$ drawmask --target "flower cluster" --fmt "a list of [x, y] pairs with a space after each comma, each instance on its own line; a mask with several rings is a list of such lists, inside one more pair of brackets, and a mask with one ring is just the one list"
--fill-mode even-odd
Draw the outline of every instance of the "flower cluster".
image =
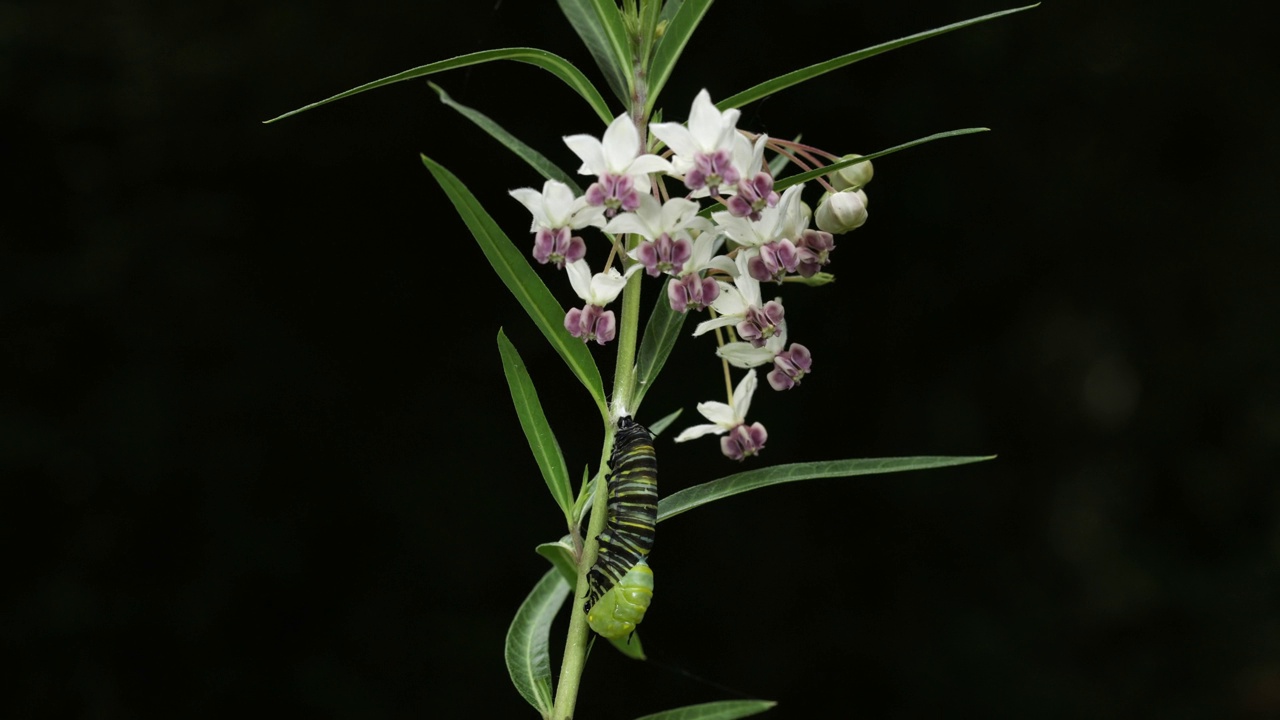
[[[705, 89], [694, 99], [687, 124], [656, 123], [648, 131], [669, 150], [662, 155], [651, 153], [634, 120], [625, 114], [612, 122], [601, 138], [576, 134], [563, 139], [582, 162], [578, 172], [596, 179], [580, 197], [562, 182], [546, 181], [541, 192], [526, 187], [510, 191], [533, 214], [534, 260], [566, 271], [572, 288], [585, 305], [567, 310], [564, 323], [571, 336], [603, 345], [616, 338], [617, 320], [609, 306], [635, 272], [667, 279], [667, 298], [675, 312], [708, 311], [710, 318], [696, 325], [695, 337], [715, 330], [718, 356], [729, 365], [747, 370], [728, 403], [700, 402], [697, 410], [712, 423], [689, 428], [676, 437], [677, 442], [709, 434], [721, 435], [721, 452], [736, 461], [759, 453], [768, 436], [760, 422], [748, 424], [745, 417], [757, 384], [756, 368], [769, 367], [765, 379], [777, 391], [793, 389], [813, 369], [809, 348], [788, 340], [787, 320], [781, 298], [764, 299], [761, 285], [794, 282], [812, 285], [830, 281], [822, 269], [829, 264], [835, 237], [861, 226], [867, 218], [867, 198], [863, 188], [873, 175], [870, 161], [854, 163], [818, 181], [827, 189], [814, 212], [801, 199], [803, 184], [792, 185], [779, 194], [764, 159], [766, 148], [806, 170], [842, 159], [811, 147], [738, 130], [738, 110], [718, 111]], [[608, 236], [612, 247], [601, 271], [593, 273], [586, 259], [587, 243], [574, 232], [594, 226]], [[686, 192], [672, 194], [663, 178], [681, 181]], [[707, 212], [698, 202], [704, 198], [724, 208]], [[612, 266], [621, 254], [623, 272]]]

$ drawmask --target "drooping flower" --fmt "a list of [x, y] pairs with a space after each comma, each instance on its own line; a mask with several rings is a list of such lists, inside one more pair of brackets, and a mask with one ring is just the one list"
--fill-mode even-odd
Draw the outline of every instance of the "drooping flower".
[[722, 255], [716, 255], [723, 243], [723, 237], [715, 232], [703, 232], [693, 243], [691, 256], [678, 279], [670, 281], [667, 286], [669, 303], [674, 311], [684, 313], [690, 310], [703, 310], [719, 297], [720, 290], [719, 285], [714, 278], [702, 276], [702, 270], [716, 269], [731, 275], [736, 271], [733, 261]]
[[543, 228], [556, 229], [565, 227], [576, 230], [590, 226], [603, 227], [606, 222], [601, 208], [590, 206], [583, 197], [575, 197], [571, 189], [563, 183], [553, 180], [549, 180], [544, 183], [543, 190], [539, 192], [531, 188], [519, 188], [508, 191], [510, 195], [522, 203], [531, 213], [533, 217], [531, 232]]
[[683, 178], [693, 197], [704, 197], [713, 192], [719, 192], [722, 186], [733, 186], [738, 183], [741, 173], [733, 161], [733, 144], [740, 112], [737, 108], [721, 112], [712, 103], [708, 92], [704, 88], [693, 100], [687, 125], [673, 122], [651, 124], [650, 131], [674, 152], [672, 163], [673, 174]]
[[714, 279], [701, 277], [698, 273], [689, 273], [669, 282], [667, 287], [669, 304], [675, 312], [684, 313], [690, 310], [701, 310], [712, 304], [717, 298], [719, 294], [719, 285]]
[[699, 336], [718, 327], [734, 324], [740, 337], [757, 347], [761, 347], [771, 337], [780, 332], [785, 332], [784, 311], [780, 299], [776, 298], [768, 303], [763, 303], [758, 280], [750, 276], [748, 265], [752, 256], [745, 253], [738, 254], [735, 270], [737, 274], [732, 284], [720, 282], [720, 294], [711, 305], [720, 316], [700, 323], [695, 329], [694, 336]]
[[748, 369], [772, 363], [786, 345], [787, 334], [785, 324], [781, 330], [767, 339], [762, 344], [758, 345], [745, 341], [739, 341], [727, 343], [717, 349], [715, 354], [736, 367]]
[[565, 143], [583, 161], [578, 173], [597, 176], [597, 182], [589, 187], [585, 196], [588, 204], [604, 208], [606, 217], [612, 217], [620, 210], [633, 211], [640, 205], [640, 196], [646, 195], [652, 186], [648, 174], [658, 172], [671, 172], [671, 164], [659, 156], [642, 152], [642, 143], [639, 133], [630, 117], [624, 114], [613, 120], [601, 139], [585, 134], [572, 135], [564, 138]]
[[565, 263], [581, 259], [585, 256], [586, 247], [581, 237], [573, 235], [570, 231], [592, 226], [600, 227], [605, 224], [604, 208], [590, 206], [583, 197], [575, 197], [568, 185], [549, 179], [544, 185], [541, 193], [531, 188], [519, 188], [509, 191], [510, 195], [522, 203], [533, 215], [531, 230], [536, 235], [532, 256], [541, 264], [554, 263], [558, 269], [562, 269]]
[[728, 237], [738, 244], [753, 248], [784, 239], [795, 241], [808, 225], [807, 210], [799, 198], [804, 184], [791, 186], [785, 190], [775, 206], [763, 208], [758, 214], [759, 219], [753, 220], [749, 217], [738, 217], [728, 211], [712, 212], [712, 219]]
[[541, 264], [553, 263], [557, 269], [563, 269], [566, 262], [572, 262], [580, 260], [585, 257], [586, 248], [585, 243], [581, 237], [572, 235], [568, 227], [562, 227], [557, 230], [542, 228], [536, 232], [534, 246], [532, 253], [535, 260]]
[[761, 245], [757, 252], [749, 258], [747, 267], [751, 276], [761, 282], [771, 281], [781, 283], [783, 278], [789, 273], [797, 271], [799, 259], [797, 247], [790, 239], [785, 238]]
[[788, 350], [779, 353], [773, 358], [774, 368], [767, 375], [768, 383], [776, 390], [781, 391], [790, 389], [799, 384], [802, 378], [806, 376], [811, 370], [812, 364], [812, 357], [807, 347], [798, 343], [793, 343]]
[[600, 345], [604, 345], [616, 337], [616, 319], [613, 311], [603, 309], [619, 295], [630, 276], [640, 269], [640, 265], [632, 265], [624, 275], [611, 267], [605, 272], [593, 274], [585, 261], [577, 260], [566, 265], [570, 283], [575, 292], [586, 304], [581, 308], [573, 308], [567, 311], [564, 324], [570, 334], [587, 342], [594, 340]]
[[763, 208], [776, 206], [780, 198], [779, 194], [773, 189], [774, 181], [771, 175], [764, 171], [763, 152], [768, 139], [767, 135], [760, 135], [753, 146], [745, 137], [740, 134], [735, 137], [734, 149], [734, 160], [741, 170], [741, 178], [733, 195], [727, 198], [726, 207], [731, 215], [737, 217], [745, 217], [753, 221], [759, 221]]
[[615, 233], [634, 233], [646, 239], [632, 250], [629, 256], [641, 263], [651, 277], [656, 277], [663, 273], [679, 277], [686, 263], [692, 256], [692, 232], [704, 232], [712, 228], [710, 221], [697, 215], [699, 207], [696, 202], [682, 198], [674, 198], [660, 205], [657, 199], [649, 195], [643, 195], [635, 211], [617, 215], [604, 227], [605, 231]]
[[728, 436], [721, 439], [721, 449], [723, 454], [732, 459], [738, 460], [759, 453], [767, 439], [767, 432], [761, 423], [746, 425], [746, 418], [757, 383], [755, 370], [750, 370], [734, 389], [731, 405], [713, 401], [698, 403], [697, 409], [710, 423], [687, 428], [676, 437], [676, 442], [682, 442], [711, 434]]
[[834, 236], [830, 233], [818, 230], [809, 229], [804, 231], [796, 244], [797, 252], [797, 272], [805, 278], [813, 277], [821, 268], [830, 262], [829, 254], [834, 248]]
[[785, 314], [780, 297], [766, 303], [761, 307], [752, 307], [748, 309], [743, 320], [737, 323], [735, 327], [739, 337], [756, 347], [763, 347], [767, 341], [776, 335], [785, 331]]
[[586, 304], [583, 308], [572, 308], [566, 314], [564, 325], [571, 336], [579, 338], [585, 343], [594, 340], [600, 345], [604, 345], [616, 337], [616, 317], [612, 310], [606, 310], [602, 307], [590, 304]]
[[749, 426], [744, 423], [733, 428], [726, 437], [720, 438], [721, 452], [728, 458], [740, 461], [757, 454], [763, 449], [768, 437], [767, 429], [758, 421]]
[[616, 299], [624, 287], [628, 278], [640, 269], [640, 265], [632, 265], [624, 274], [611, 267], [604, 272], [592, 274], [586, 261], [579, 260], [567, 265], [567, 272], [572, 288], [580, 298], [590, 304], [604, 307]]

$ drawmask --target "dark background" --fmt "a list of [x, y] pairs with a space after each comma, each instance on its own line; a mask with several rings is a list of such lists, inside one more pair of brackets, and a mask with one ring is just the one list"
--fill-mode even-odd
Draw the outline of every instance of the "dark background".
[[[590, 403], [492, 273], [416, 154], [425, 151], [460, 175], [522, 246], [528, 218], [505, 190], [542, 182], [415, 80], [264, 127], [262, 120], [357, 84], [434, 60], [493, 47], [532, 45], [558, 52], [599, 77], [552, 3], [292, 2], [163, 3], [0, 4], [0, 79], [7, 119], [0, 147], [12, 183], [0, 219], [0, 449], [8, 567], [0, 629], [11, 661], [2, 715], [14, 717], [224, 717], [254, 711], [285, 717], [532, 717], [503, 669], [502, 640], [514, 611], [546, 566], [531, 548], [563, 533], [508, 401], [494, 338], [501, 325], [525, 356], [572, 469], [595, 462], [601, 433]], [[1280, 490], [1280, 366], [1277, 225], [1277, 55], [1264, 47], [1275, 21], [1209, 2], [1049, 2], [1038, 9], [881, 56], [745, 108], [740, 126], [842, 152], [869, 152], [942, 130], [987, 125], [994, 132], [931, 144], [876, 162], [868, 225], [838, 242], [834, 286], [784, 292], [793, 336], [815, 352], [815, 374], [787, 396], [761, 390], [752, 414], [772, 431], [759, 465], [837, 457], [999, 453], [998, 461], [946, 470], [788, 485], [723, 501], [663, 524], [653, 559], [660, 589], [642, 633], [653, 662], [633, 664], [598, 646], [587, 669], [579, 718], [625, 718], [693, 702], [751, 696], [781, 701], [770, 717], [1280, 717]], [[958, 0], [927, 3], [717, 3], [664, 96], [673, 120], [703, 86], [717, 99], [797, 66], [1009, 5]], [[559, 136], [600, 130], [594, 115], [558, 81], [530, 66], [502, 64], [451, 72], [436, 81], [568, 167], [576, 165]], [[639, 417], [649, 421], [718, 396], [718, 370], [707, 341], [681, 347]], [[685, 487], [739, 470], [708, 440], [678, 446], [658, 440], [664, 490]]]

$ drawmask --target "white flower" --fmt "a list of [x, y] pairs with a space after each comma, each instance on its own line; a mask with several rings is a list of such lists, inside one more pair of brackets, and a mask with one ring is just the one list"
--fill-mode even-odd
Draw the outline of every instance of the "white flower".
[[634, 212], [617, 214], [603, 229], [608, 233], [635, 233], [651, 241], [657, 240], [663, 233], [673, 240], [681, 238], [690, 239], [690, 230], [706, 231], [712, 228], [711, 221], [698, 216], [699, 206], [696, 202], [683, 198], [672, 198], [662, 205], [651, 195], [643, 195], [640, 200], [640, 205]]
[[720, 316], [700, 323], [695, 329], [693, 336], [699, 336], [716, 328], [738, 323], [744, 320], [750, 307], [759, 308], [763, 305], [759, 282], [749, 275], [746, 268], [746, 263], [749, 257], [746, 253], [740, 253], [737, 258], [737, 263], [734, 269], [736, 274], [733, 284], [719, 282], [720, 294], [711, 304]]
[[727, 236], [740, 245], [755, 248], [768, 243], [784, 239], [795, 241], [807, 227], [808, 221], [804, 205], [799, 199], [803, 184], [791, 186], [784, 191], [776, 206], [762, 208], [758, 222], [745, 217], [735, 217], [728, 211], [712, 212], [712, 218]]
[[735, 166], [739, 168], [743, 178], [748, 180], [754, 177], [763, 170], [764, 164], [763, 160], [765, 147], [769, 137], [765, 134], [759, 135], [753, 145], [744, 135], [736, 134], [734, 139], [733, 152], [733, 161]]
[[756, 372], [751, 369], [735, 388], [731, 405], [713, 401], [698, 403], [697, 409], [711, 424], [698, 425], [687, 428], [676, 437], [675, 442], [682, 442], [709, 434], [721, 435], [744, 423], [752, 398], [757, 386]]
[[563, 183], [553, 180], [549, 180], [545, 182], [541, 193], [531, 188], [519, 188], [510, 190], [509, 194], [523, 204], [533, 215], [531, 230], [535, 232], [543, 228], [553, 230], [568, 227], [575, 230], [591, 226], [601, 227], [605, 223], [604, 208], [587, 205], [585, 197], [575, 197], [571, 189]]
[[756, 347], [748, 342], [738, 341], [725, 344], [716, 350], [717, 355], [736, 367], [743, 368], [753, 368], [773, 362], [774, 358], [786, 347], [787, 335], [785, 323], [777, 333], [768, 338], [761, 347]]
[[708, 91], [704, 89], [698, 93], [691, 106], [687, 127], [679, 123], [657, 123], [650, 126], [652, 134], [661, 140], [674, 152], [673, 165], [675, 174], [683, 175], [694, 167], [694, 157], [699, 154], [712, 155], [719, 150], [732, 152], [736, 126], [741, 112], [735, 108], [721, 113], [711, 101]]
[[668, 161], [656, 155], [641, 153], [642, 146], [639, 134], [630, 117], [624, 114], [615, 119], [604, 133], [602, 141], [590, 135], [582, 134], [564, 137], [564, 142], [583, 161], [578, 173], [603, 177], [609, 174], [616, 177], [631, 176], [639, 193], [646, 193], [651, 186], [648, 174], [656, 172], [670, 172], [671, 166]]
[[604, 307], [613, 301], [621, 292], [630, 276], [643, 267], [639, 265], [633, 265], [622, 275], [614, 268], [610, 267], [606, 272], [593, 274], [585, 260], [578, 260], [565, 265], [572, 288], [578, 296], [588, 304]]
[[731, 276], [737, 273], [733, 260], [724, 255], [717, 254], [723, 244], [724, 236], [716, 232], [704, 232], [693, 242], [692, 255], [689, 262], [685, 266], [683, 274], [698, 272], [710, 268], [720, 270]]

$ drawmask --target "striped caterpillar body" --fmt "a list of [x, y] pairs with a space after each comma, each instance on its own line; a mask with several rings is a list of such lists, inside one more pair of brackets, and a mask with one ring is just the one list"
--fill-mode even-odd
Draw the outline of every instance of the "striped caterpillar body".
[[588, 574], [589, 589], [585, 607], [590, 627], [606, 639], [620, 639], [629, 636], [641, 620], [652, 598], [653, 574], [646, 560], [654, 541], [658, 498], [655, 454], [649, 430], [624, 416], [619, 423], [609, 464], [607, 524], [598, 537], [599, 548], [596, 561]]

